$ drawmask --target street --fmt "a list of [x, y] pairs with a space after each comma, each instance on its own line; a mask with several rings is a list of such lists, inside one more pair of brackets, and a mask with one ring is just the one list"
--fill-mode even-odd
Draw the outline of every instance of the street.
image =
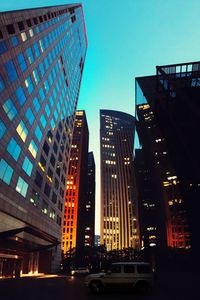
[[140, 295], [132, 291], [108, 291], [98, 295], [92, 295], [84, 284], [84, 277], [73, 277], [69, 276], [47, 277], [30, 278], [10, 279], [0, 279], [0, 299], [3, 300], [19, 299], [23, 300], [47, 300], [45, 299], [52, 300], [65, 299], [70, 300], [101, 299], [105, 300], [120, 299], [124, 298], [128, 300], [131, 299], [149, 299], [154, 300], [161, 299], [163, 300], [168, 299], [172, 300], [185, 299], [198, 299], [198, 286], [200, 277], [198, 273], [163, 273], [158, 280], [156, 290], [151, 295]]

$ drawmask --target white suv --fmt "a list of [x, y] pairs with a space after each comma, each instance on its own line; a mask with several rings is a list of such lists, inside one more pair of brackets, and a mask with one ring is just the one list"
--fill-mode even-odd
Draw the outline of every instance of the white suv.
[[91, 292], [95, 293], [99, 293], [105, 289], [110, 288], [116, 289], [121, 288], [134, 288], [141, 293], [145, 293], [149, 291], [153, 288], [154, 284], [154, 274], [151, 267], [149, 263], [141, 262], [118, 262], [112, 264], [108, 271], [96, 274], [91, 274], [86, 277], [85, 283], [89, 288]]

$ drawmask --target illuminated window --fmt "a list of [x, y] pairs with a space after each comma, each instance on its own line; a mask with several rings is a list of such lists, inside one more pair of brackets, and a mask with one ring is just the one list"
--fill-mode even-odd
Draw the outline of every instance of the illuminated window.
[[21, 35], [22, 40], [24, 43], [27, 39], [27, 36], [25, 32], [22, 32]]
[[33, 140], [32, 139], [29, 145], [28, 149], [34, 158], [36, 158], [37, 154], [38, 148]]
[[18, 134], [22, 140], [24, 142], [25, 142], [28, 135], [28, 130], [25, 125], [23, 121], [21, 121], [17, 127], [16, 130]]
[[18, 181], [16, 187], [16, 191], [22, 195], [24, 197], [26, 197], [28, 186], [28, 185], [19, 175]]

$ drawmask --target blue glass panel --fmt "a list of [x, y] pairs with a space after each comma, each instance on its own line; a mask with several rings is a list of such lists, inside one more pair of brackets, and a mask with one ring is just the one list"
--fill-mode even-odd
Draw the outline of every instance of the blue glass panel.
[[3, 108], [9, 119], [12, 121], [17, 114], [17, 111], [15, 106], [14, 105], [13, 101], [10, 99], [8, 99], [8, 101], [7, 99], [3, 105]]
[[27, 68], [27, 66], [24, 55], [21, 53], [17, 56], [17, 58], [19, 65], [20, 68], [23, 73]]
[[34, 62], [34, 58], [33, 53], [31, 48], [27, 48], [29, 49], [26, 49], [26, 53], [28, 58], [29, 63], [32, 64]]
[[36, 96], [33, 100], [33, 105], [35, 109], [36, 112], [39, 112], [40, 108], [40, 104]]
[[35, 130], [35, 135], [39, 142], [41, 141], [42, 137], [42, 131], [41, 131], [39, 126], [37, 125], [36, 129]]
[[33, 46], [35, 53], [35, 55], [37, 58], [40, 57], [40, 53], [38, 43], [36, 42]]
[[15, 92], [16, 96], [18, 101], [21, 106], [26, 102], [26, 97], [23, 89], [20, 85], [19, 87]]
[[9, 143], [7, 147], [7, 150], [9, 154], [13, 157], [13, 159], [17, 161], [19, 157], [21, 150], [20, 146], [17, 143], [14, 138], [12, 138]]
[[4, 159], [1, 159], [0, 164], [0, 179], [4, 181], [5, 183], [9, 185], [12, 177], [13, 171], [13, 170], [9, 165]]
[[39, 64], [39, 66], [40, 72], [42, 76], [43, 77], [45, 73], [44, 66], [42, 62]]
[[12, 38], [11, 36], [11, 40], [12, 46], [16, 47], [19, 43], [18, 38], [16, 36], [13, 36]]
[[45, 109], [45, 111], [48, 117], [50, 116], [50, 109], [48, 104], [46, 104]]
[[7, 75], [10, 81], [12, 82], [16, 80], [17, 78], [17, 73], [13, 62], [12, 61], [11, 59], [10, 61], [8, 61], [5, 65], [5, 69], [7, 73]]
[[32, 171], [33, 167], [33, 166], [32, 162], [27, 158], [29, 157], [25, 157], [22, 167], [22, 169], [26, 172], [28, 176], [31, 176]]
[[46, 119], [43, 114], [42, 114], [40, 118], [40, 122], [41, 122], [43, 128], [47, 127], [46, 126], [46, 122], [47, 123]]
[[30, 76], [28, 76], [25, 81], [25, 84], [28, 90], [28, 93], [31, 94], [32, 93], [34, 88], [32, 80]]
[[2, 77], [0, 75], [0, 92], [1, 92], [5, 89], [5, 85]]
[[39, 76], [39, 74], [36, 68], [33, 72], [33, 76], [36, 84], [38, 84], [40, 79]]
[[6, 130], [5, 124], [0, 120], [0, 140], [2, 138]]
[[30, 107], [29, 107], [26, 112], [25, 115], [30, 125], [32, 125], [34, 121], [35, 117]]
[[45, 96], [42, 86], [39, 91], [40, 99], [41, 97], [42, 103], [45, 99]]
[[7, 47], [5, 42], [4, 41], [0, 41], [0, 55], [6, 52], [7, 51]]

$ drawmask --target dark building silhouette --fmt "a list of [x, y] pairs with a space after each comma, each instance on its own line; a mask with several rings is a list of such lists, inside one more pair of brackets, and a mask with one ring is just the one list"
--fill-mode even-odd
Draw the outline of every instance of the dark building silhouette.
[[85, 246], [94, 246], [95, 230], [95, 163], [94, 159], [93, 152], [89, 152], [88, 155], [88, 162], [87, 181], [87, 186], [86, 205], [85, 224]]
[[66, 191], [65, 206], [64, 218], [63, 225], [63, 235], [62, 239], [63, 243], [63, 253], [67, 255], [71, 253], [72, 249], [77, 255], [81, 262], [84, 247], [85, 243], [85, 226], [87, 210], [87, 187], [88, 179], [87, 181], [88, 169], [88, 149], [89, 135], [87, 122], [85, 112], [81, 110], [76, 112], [75, 124], [73, 134], [70, 156], [69, 171], [68, 171]]
[[1, 97], [0, 120], [0, 255], [0, 276], [19, 275], [19, 270], [23, 273], [54, 272], [59, 271], [61, 256], [61, 247], [62, 223], [66, 177], [68, 168], [74, 121], [87, 45], [87, 41], [83, 16], [82, 6], [78, 4], [29, 9], [0, 13], [0, 91]]
[[[198, 214], [200, 204], [199, 203], [200, 175], [199, 171], [200, 161], [199, 153], [200, 149], [200, 142], [198, 129], [200, 121], [200, 109], [198, 100], [200, 95], [200, 86], [199, 82], [200, 66], [199, 62], [181, 64], [164, 66], [158, 66], [156, 76], [152, 76], [136, 78], [136, 97], [138, 121], [138, 132], [142, 146], [142, 155], [145, 166], [150, 172], [159, 186], [163, 196], [154, 198], [162, 202], [165, 224], [165, 231], [167, 246], [174, 249], [181, 249], [186, 252], [190, 251], [191, 247], [193, 258], [197, 259], [200, 248], [200, 244], [198, 238], [199, 219]], [[161, 177], [157, 182], [156, 177]]]
[[110, 110], [100, 110], [100, 138], [101, 170], [101, 244], [105, 245], [107, 250], [120, 250], [131, 247], [132, 248], [139, 248], [139, 243], [138, 214], [137, 207], [136, 194], [133, 167], [133, 147], [135, 124], [135, 118], [128, 114], [121, 112]]

